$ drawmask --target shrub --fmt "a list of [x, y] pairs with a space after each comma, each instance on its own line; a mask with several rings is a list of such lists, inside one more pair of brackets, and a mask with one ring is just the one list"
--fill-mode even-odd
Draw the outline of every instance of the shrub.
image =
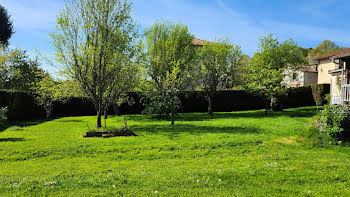
[[[170, 107], [171, 98], [169, 94], [167, 93], [153, 93], [148, 94], [144, 94], [142, 99], [141, 100], [146, 108], [141, 112], [144, 114], [152, 114], [167, 115], [171, 112]], [[174, 102], [175, 110], [176, 111], [180, 108], [181, 102], [179, 98], [180, 97], [175, 96]]]
[[0, 109], [0, 125], [2, 125], [6, 122], [7, 118], [7, 114], [8, 108], [7, 107], [3, 107], [1, 108]]
[[331, 103], [331, 98], [330, 93], [326, 94], [325, 95], [325, 99], [328, 105], [329, 104]]
[[350, 109], [350, 106], [336, 105], [327, 105], [323, 111], [322, 110], [320, 121], [320, 125], [319, 125], [321, 133], [325, 135], [331, 143], [335, 144], [336, 143], [344, 137], [344, 129], [348, 129], [349, 125], [348, 125]]
[[311, 87], [312, 93], [315, 103], [317, 107], [322, 105], [324, 101], [324, 96], [322, 95], [324, 91], [324, 89], [323, 85], [316, 84], [312, 84]]

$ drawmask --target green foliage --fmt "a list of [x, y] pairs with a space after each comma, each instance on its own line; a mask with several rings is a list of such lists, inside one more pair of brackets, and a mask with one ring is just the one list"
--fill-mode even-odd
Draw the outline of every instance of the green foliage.
[[118, 101], [122, 93], [125, 89], [129, 89], [129, 83], [134, 83], [133, 81], [135, 74], [136, 56], [139, 51], [136, 43], [138, 36], [136, 26], [131, 16], [131, 3], [121, 0], [98, 0], [94, 1], [86, 0], [74, 0], [66, 3], [65, 9], [61, 11], [57, 18], [57, 32], [51, 34], [56, 51], [57, 60], [65, 66], [65, 72], [72, 79], [79, 84], [86, 96], [92, 100], [97, 112], [97, 122], [96, 127], [101, 127], [101, 116], [108, 106]]
[[16, 90], [29, 91], [38, 84], [42, 77], [43, 71], [39, 66], [38, 60], [32, 60], [27, 56], [26, 52], [19, 49], [6, 49], [2, 48], [0, 51], [0, 89], [9, 89]]
[[337, 46], [335, 42], [328, 40], [324, 40], [315, 48], [310, 50], [308, 54], [308, 56], [309, 64], [312, 65], [316, 63], [318, 57], [323, 55], [345, 49], [343, 48], [345, 47]]
[[346, 129], [345, 126], [348, 126], [350, 111], [350, 106], [336, 105], [327, 105], [321, 114], [320, 123], [320, 131], [327, 137], [330, 142], [335, 144], [339, 142], [338, 141], [342, 139], [342, 132]]
[[9, 40], [14, 33], [12, 21], [11, 22], [10, 16], [5, 8], [1, 5], [0, 6], [0, 45], [4, 46], [5, 47], [9, 44]]
[[314, 100], [315, 100], [316, 106], [322, 106], [322, 105], [324, 101], [324, 95], [323, 97], [324, 90], [324, 86], [321, 84], [312, 84], [311, 87]]
[[229, 88], [234, 89], [244, 89], [244, 87], [246, 84], [245, 76], [246, 78], [247, 76], [248, 69], [249, 67], [249, 63], [251, 58], [247, 55], [241, 55], [238, 61], [236, 66], [232, 66], [229, 70], [228, 79], [227, 83], [228, 83]]
[[272, 98], [275, 98], [284, 93], [286, 89], [282, 82], [285, 76], [283, 72], [287, 69], [296, 69], [304, 64], [306, 60], [304, 56], [304, 52], [302, 48], [298, 46], [293, 40], [287, 40], [280, 43], [276, 37], [275, 39], [271, 33], [269, 35], [260, 39], [259, 50], [257, 53], [256, 52], [250, 62], [249, 69], [247, 75], [247, 86], [248, 90], [252, 91], [257, 93], [266, 99], [268, 105]]
[[237, 67], [242, 55], [241, 47], [230, 44], [229, 40], [222, 40], [215, 43], [205, 43], [202, 47], [198, 49], [199, 68], [199, 72], [192, 74], [197, 75], [197, 80], [200, 84], [200, 88], [202, 86], [209, 104], [208, 109], [209, 115], [213, 115], [212, 103], [216, 92], [218, 88], [220, 89], [219, 85], [226, 85], [228, 81], [228, 75], [230, 70]]
[[330, 104], [331, 102], [331, 97], [329, 92], [327, 95], [326, 93], [324, 97], [327, 102], [327, 104]]
[[157, 22], [145, 30], [145, 35], [146, 39], [144, 44], [146, 49], [145, 60], [145, 66], [147, 70], [147, 74], [151, 78], [151, 82], [153, 86], [152, 92], [156, 95], [152, 98], [157, 98], [158, 95], [170, 95], [170, 103], [166, 102], [165, 103], [171, 105], [167, 108], [170, 108], [172, 116], [172, 124], [174, 124], [175, 104], [175, 97], [180, 91], [188, 89], [190, 86], [191, 72], [193, 68], [195, 57], [195, 51], [193, 43], [192, 45], [193, 36], [189, 31], [187, 26], [180, 24], [174, 24], [166, 22]]
[[51, 77], [47, 74], [39, 83], [38, 86], [33, 89], [35, 93], [35, 99], [38, 105], [43, 107], [46, 113], [46, 118], [50, 118], [51, 112], [53, 106], [53, 102], [62, 98], [61, 96], [61, 92], [58, 88], [57, 90], [57, 85]]
[[[163, 93], [158, 93], [158, 94], [154, 92], [155, 93], [144, 93], [142, 96], [141, 102], [145, 105], [145, 109], [141, 112], [144, 114], [159, 114], [160, 116], [164, 115], [168, 115], [171, 111], [171, 97], [170, 95], [166, 93], [162, 94]], [[180, 108], [181, 104], [181, 102], [178, 96], [176, 94], [173, 99], [174, 99], [174, 103], [175, 111], [176, 111]]]
[[0, 108], [0, 125], [4, 125], [7, 120], [7, 114], [8, 108], [7, 107], [4, 107]]

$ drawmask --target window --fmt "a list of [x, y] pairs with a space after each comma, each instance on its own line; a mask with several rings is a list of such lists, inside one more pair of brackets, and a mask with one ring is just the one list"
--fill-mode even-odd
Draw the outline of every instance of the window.
[[297, 80], [298, 76], [299, 75], [295, 72], [293, 72], [292, 75], [292, 80]]

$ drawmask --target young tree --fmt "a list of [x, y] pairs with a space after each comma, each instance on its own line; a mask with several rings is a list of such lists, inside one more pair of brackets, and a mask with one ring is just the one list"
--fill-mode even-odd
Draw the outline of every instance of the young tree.
[[259, 94], [265, 98], [266, 102], [266, 114], [269, 107], [272, 103], [271, 101], [276, 98], [280, 95], [284, 93], [285, 89], [282, 83], [284, 76], [283, 71], [288, 68], [296, 69], [300, 66], [305, 65], [306, 61], [302, 48], [297, 46], [297, 45], [294, 41], [290, 39], [280, 43], [276, 37], [275, 39], [271, 33], [269, 35], [260, 39], [259, 50], [253, 57], [249, 66], [247, 78], [247, 87], [251, 90]]
[[170, 109], [171, 115], [171, 124], [174, 125], [177, 97], [179, 92], [188, 88], [188, 79], [190, 79], [190, 72], [193, 67], [195, 58], [195, 50], [193, 44], [192, 45], [193, 36], [189, 31], [187, 26], [180, 24], [173, 24], [166, 22], [157, 22], [150, 27], [145, 31], [146, 39], [146, 57], [147, 61], [146, 66], [148, 74], [152, 80], [155, 94], [161, 94], [167, 102], [166, 102]]
[[87, 97], [91, 99], [97, 111], [97, 128], [101, 127], [101, 115], [114, 100], [120, 83], [125, 83], [119, 77], [119, 72], [125, 68], [131, 65], [137, 52], [135, 46], [135, 42], [137, 38], [136, 26], [131, 16], [131, 4], [123, 0], [72, 0], [71, 3], [67, 3], [64, 10], [59, 13], [57, 20], [57, 33], [51, 34], [57, 53], [57, 59], [65, 65], [66, 72], [70, 75], [71, 78], [78, 82], [83, 89]]
[[213, 109], [212, 105], [216, 91], [221, 88], [219, 84], [226, 84], [228, 80], [227, 79], [230, 69], [235, 67], [239, 61], [242, 54], [240, 47], [231, 45], [226, 39], [216, 43], [210, 43], [212, 42], [205, 43], [203, 47], [199, 48], [198, 52], [199, 64], [199, 82], [203, 87], [208, 103], [208, 114], [213, 117]]
[[57, 88], [57, 85], [48, 73], [39, 83], [37, 87], [33, 88], [33, 92], [35, 93], [35, 99], [38, 105], [43, 107], [46, 113], [46, 117], [47, 119], [50, 118], [53, 104], [54, 101], [58, 100], [58, 98], [56, 94], [59, 92], [56, 88]]
[[9, 44], [9, 40], [13, 34], [14, 33], [13, 29], [13, 25], [9, 15], [6, 9], [1, 5], [0, 6], [0, 46], [1, 44], [4, 48], [5, 47]]

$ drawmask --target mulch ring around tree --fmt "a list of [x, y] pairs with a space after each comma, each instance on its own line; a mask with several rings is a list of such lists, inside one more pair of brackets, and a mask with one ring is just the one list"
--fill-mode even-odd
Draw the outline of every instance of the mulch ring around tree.
[[103, 131], [90, 131], [86, 132], [86, 134], [82, 136], [86, 138], [89, 137], [100, 137], [105, 138], [114, 137], [125, 136], [123, 137], [132, 136], [138, 136], [132, 130], [128, 129], [119, 129], [121, 130]]

